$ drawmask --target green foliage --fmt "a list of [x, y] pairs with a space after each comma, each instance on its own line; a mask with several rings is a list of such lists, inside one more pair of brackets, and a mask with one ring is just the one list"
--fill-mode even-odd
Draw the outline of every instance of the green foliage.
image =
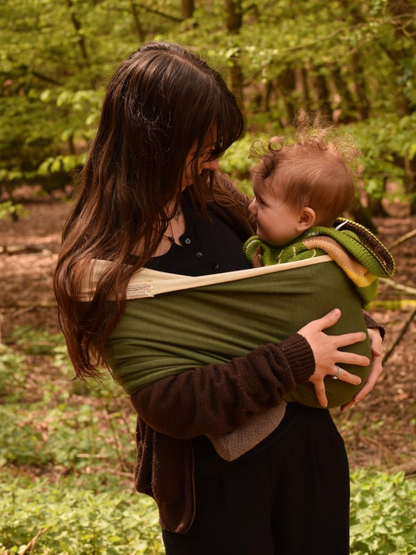
[[10, 201], [0, 202], [0, 219], [4, 219], [11, 215], [15, 217], [23, 217], [28, 215], [29, 211], [25, 209], [22, 204], [14, 204]]
[[[121, 449], [116, 438], [128, 435], [134, 430], [134, 417], [130, 417], [127, 421], [122, 420], [120, 412], [110, 412], [108, 408], [85, 403], [75, 408], [70, 406], [62, 400], [52, 409], [44, 410], [44, 398], [41, 403], [24, 404], [20, 403], [20, 411], [16, 414], [16, 407], [10, 403], [0, 406], [0, 466], [9, 463], [24, 465], [42, 466], [48, 464], [59, 465], [73, 471], [104, 465], [117, 466], [120, 461], [124, 467], [132, 468], [134, 461], [134, 448], [132, 444], [133, 436], [128, 437], [125, 448]], [[110, 426], [103, 426], [102, 421], [112, 421]]]
[[[224, 169], [243, 181], [242, 188], [249, 192], [249, 143], [259, 133], [271, 136], [290, 126], [297, 110], [322, 111], [349, 128], [361, 145], [364, 155], [367, 192], [374, 198], [385, 196], [384, 181], [387, 177], [399, 183], [405, 182], [409, 199], [413, 200], [416, 184], [409, 166], [416, 154], [414, 135], [416, 97], [414, 28], [416, 11], [409, 1], [401, 11], [400, 2], [375, 0], [359, 4], [351, 0], [323, 3], [316, 0], [304, 0], [301, 11], [289, 0], [276, 2], [236, 0], [232, 4], [243, 14], [236, 28], [230, 33], [230, 13], [224, 0], [199, 1], [191, 19], [181, 20], [180, 3], [169, 0], [135, 3], [129, 0], [90, 2], [86, 0], [8, 0], [0, 16], [0, 38], [4, 47], [0, 59], [0, 181], [10, 186], [23, 181], [40, 184], [47, 190], [67, 184], [84, 163], [87, 150], [95, 133], [107, 78], [124, 57], [148, 40], [171, 40], [197, 51], [212, 65], [221, 71], [236, 94], [243, 98], [251, 138], [245, 137], [237, 148], [224, 157]], [[238, 90], [231, 76], [242, 71], [242, 90]]]
[[415, 511], [416, 499], [416, 483], [414, 479], [406, 480], [403, 473], [392, 475], [380, 473], [371, 474], [361, 470], [352, 474], [351, 521], [351, 555], [375, 555], [412, 554], [416, 553], [416, 515]]
[[[15, 330], [8, 346], [0, 344], [0, 392], [3, 402], [0, 409], [0, 554], [22, 553], [31, 540], [36, 539], [34, 552], [44, 555], [85, 554], [125, 554], [163, 555], [156, 505], [150, 498], [131, 492], [132, 481], [125, 482], [134, 465], [134, 417], [120, 391], [105, 382], [95, 383], [93, 388], [68, 381], [72, 371], [66, 355], [62, 335], [20, 326]], [[406, 480], [403, 474], [390, 475], [359, 470], [352, 474], [351, 519], [351, 551], [353, 555], [416, 554], [416, 480]]]
[[[416, 152], [416, 141], [414, 131], [416, 123], [416, 112], [402, 117], [392, 114], [388, 114], [372, 119], [368, 122], [349, 125], [346, 130], [352, 134], [357, 141], [363, 153], [362, 161], [364, 166], [363, 178], [368, 194], [374, 198], [388, 197], [384, 189], [385, 181], [388, 179], [400, 185], [406, 180], [406, 173], [404, 165], [405, 158], [412, 160]], [[416, 198], [416, 192], [408, 194], [410, 198]], [[402, 191], [402, 201], [404, 196]]]
[[255, 138], [248, 134], [247, 133], [244, 137], [237, 141], [229, 148], [221, 159], [220, 164], [221, 170], [228, 174], [232, 174], [236, 177], [242, 179], [246, 179], [250, 177], [250, 171], [257, 163], [249, 158], [251, 147]]
[[3, 400], [10, 395], [16, 394], [16, 390], [21, 389], [24, 384], [26, 372], [27, 370], [24, 364], [26, 359], [27, 358], [13, 349], [8, 347], [2, 343], [0, 343], [0, 396]]
[[[62, 334], [51, 334], [43, 330], [35, 330], [27, 326], [16, 328], [11, 337], [15, 347], [0, 345], [0, 394], [4, 402], [0, 407], [0, 466], [8, 463], [38, 466], [49, 465], [59, 465], [73, 471], [105, 465], [132, 469], [134, 462], [133, 432], [135, 419], [124, 399], [124, 395], [109, 377], [89, 385], [71, 380], [73, 371], [67, 355]], [[40, 364], [47, 375], [33, 374]], [[118, 437], [128, 437], [123, 447], [120, 443]], [[15, 410], [18, 401], [19, 410]]]
[[[52, 484], [43, 479], [14, 478], [6, 472], [0, 478], [0, 513], [1, 547], [11, 553], [18, 553], [39, 531], [43, 531], [36, 543], [38, 552], [44, 554], [67, 554], [84, 553], [105, 554], [109, 553], [154, 554], [163, 554], [156, 507], [153, 501], [146, 497], [128, 492], [118, 479], [112, 480], [103, 474], [76, 479], [70, 476]], [[352, 475], [351, 522], [351, 555], [388, 555], [411, 554], [416, 552], [416, 540], [414, 507], [416, 499], [416, 480], [406, 480], [403, 474], [389, 475], [382, 473], [369, 473], [361, 470]]]
[[49, 355], [52, 356], [55, 354], [57, 347], [61, 347], [63, 344], [63, 338], [62, 334], [51, 334], [44, 330], [33, 329], [31, 326], [19, 326], [12, 332], [12, 339], [17, 346], [22, 348], [25, 354]]
[[36, 542], [35, 552], [44, 555], [73, 555], [81, 553], [87, 555], [155, 555], [164, 554], [158, 522], [158, 514], [154, 503], [150, 498], [132, 493], [120, 484], [115, 487], [106, 486], [106, 493], [95, 491], [87, 481], [79, 488], [72, 479], [63, 479], [55, 484], [49, 484], [47, 480], [18, 478], [12, 479], [7, 475], [0, 478], [0, 554], [22, 553], [25, 546], [41, 532]]

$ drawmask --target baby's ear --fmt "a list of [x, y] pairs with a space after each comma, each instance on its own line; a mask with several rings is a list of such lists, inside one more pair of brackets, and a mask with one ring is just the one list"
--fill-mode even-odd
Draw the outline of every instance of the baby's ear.
[[298, 232], [302, 232], [308, 229], [313, 226], [316, 220], [316, 213], [311, 207], [305, 207], [300, 210], [297, 228], [296, 228]]

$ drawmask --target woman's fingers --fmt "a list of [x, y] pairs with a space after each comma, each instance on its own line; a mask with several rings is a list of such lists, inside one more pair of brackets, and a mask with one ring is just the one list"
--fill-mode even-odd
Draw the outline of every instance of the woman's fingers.
[[[360, 377], [350, 373], [344, 369], [341, 369], [341, 371], [338, 376], [337, 379], [354, 385], [357, 385], [361, 383], [361, 379]], [[338, 374], [338, 372], [337, 371], [334, 375]]]
[[[322, 407], [326, 408], [328, 404], [326, 395], [325, 386], [323, 379], [323, 377], [315, 374], [309, 379], [313, 384], [317, 398], [319, 402]], [[337, 377], [337, 379], [354, 385], [357, 385], [361, 383], [361, 378], [348, 372], [340, 367], [336, 366], [333, 373], [332, 373], [327, 376]]]
[[328, 403], [325, 390], [325, 386], [323, 380], [323, 379], [312, 376], [310, 380], [313, 384], [318, 401], [323, 408], [327, 407]]
[[[340, 310], [336, 309], [331, 312], [322, 318], [311, 322], [302, 328], [298, 333], [304, 336], [308, 342], [312, 350], [315, 360], [315, 371], [309, 380], [314, 386], [317, 398], [322, 407], [326, 407], [328, 403], [326, 397], [324, 381], [325, 375], [333, 376], [337, 374], [337, 364], [351, 364], [361, 366], [367, 366], [370, 362], [368, 358], [357, 354], [339, 351], [338, 348], [364, 341], [367, 335], [363, 332], [351, 333], [338, 336], [330, 336], [321, 331], [332, 326], [337, 322], [341, 314]], [[355, 385], [361, 384], [361, 379], [345, 370], [341, 366], [341, 371], [336, 379]]]
[[383, 341], [380, 332], [377, 328], [373, 329], [368, 329], [368, 333], [370, 341], [371, 347], [371, 349], [373, 356], [380, 357], [382, 356], [383, 348]]
[[314, 320], [305, 326], [301, 331], [306, 328], [310, 328], [316, 331], [321, 331], [334, 325], [339, 319], [341, 315], [341, 311], [339, 309], [335, 309], [320, 319]]
[[360, 366], [369, 366], [370, 362], [369, 358], [365, 356], [347, 352], [341, 351], [337, 351], [336, 356], [336, 363], [355, 365]]
[[354, 333], [349, 333], [337, 336], [332, 336], [334, 343], [337, 348], [346, 346], [361, 342], [366, 339], [366, 334], [363, 332], [356, 332]]
[[350, 408], [363, 399], [366, 395], [372, 391], [379, 378], [383, 371], [382, 362], [381, 356], [375, 356], [373, 359], [371, 368], [369, 376], [365, 384], [361, 390], [357, 394], [353, 399], [341, 407], [341, 411], [344, 411]]

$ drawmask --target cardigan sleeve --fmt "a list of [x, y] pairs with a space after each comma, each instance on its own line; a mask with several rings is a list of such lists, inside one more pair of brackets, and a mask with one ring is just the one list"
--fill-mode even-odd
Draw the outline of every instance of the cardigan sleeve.
[[364, 319], [367, 329], [378, 329], [380, 333], [382, 339], [384, 340], [385, 334], [385, 328], [379, 324], [378, 323], [367, 311], [363, 311], [364, 315]]
[[282, 402], [283, 396], [299, 385], [306, 382], [315, 370], [315, 363], [312, 351], [306, 339], [298, 334], [294, 334], [278, 345], [270, 344], [261, 346], [243, 357], [233, 359], [230, 363], [214, 364], [188, 371], [178, 375], [162, 379], [132, 395], [131, 401], [140, 418], [156, 431], [180, 439], [188, 439], [201, 435], [227, 433], [239, 427], [254, 413], [260, 414]]

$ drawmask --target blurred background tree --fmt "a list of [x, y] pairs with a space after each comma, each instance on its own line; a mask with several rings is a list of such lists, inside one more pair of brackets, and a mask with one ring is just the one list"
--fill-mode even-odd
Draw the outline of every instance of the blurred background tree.
[[107, 79], [118, 64], [143, 43], [152, 40], [175, 41], [197, 53], [222, 72], [245, 111], [248, 135], [225, 155], [222, 167], [248, 184], [250, 162], [247, 158], [250, 144], [255, 138], [285, 133], [298, 113], [319, 111], [354, 135], [362, 150], [363, 181], [368, 215], [380, 215], [384, 209], [381, 201], [388, 193], [387, 182], [395, 182], [398, 193], [409, 202], [412, 214], [416, 214], [416, 101], [415, 72], [416, 50], [416, 5], [414, 0], [371, 0], [363, 4], [352, 0], [304, 0], [301, 4], [285, 0], [102, 0], [7, 0], [0, 15], [0, 140], [0, 185], [13, 202], [13, 186], [23, 183], [41, 185], [46, 191], [66, 186], [82, 166], [96, 128]]

